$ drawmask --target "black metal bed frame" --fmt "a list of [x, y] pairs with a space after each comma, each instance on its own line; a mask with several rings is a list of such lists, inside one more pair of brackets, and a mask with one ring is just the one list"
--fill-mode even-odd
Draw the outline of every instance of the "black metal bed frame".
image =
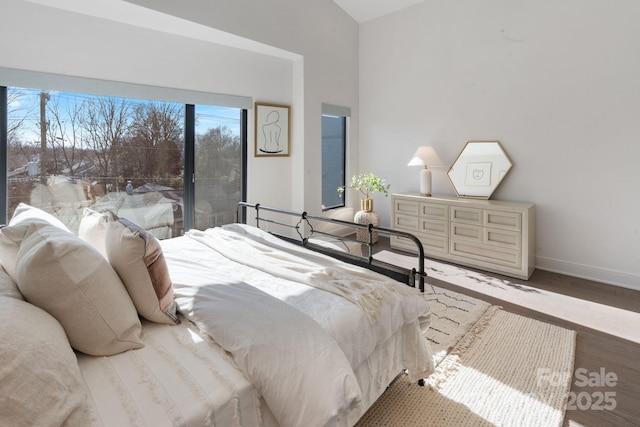
[[[266, 230], [270, 233], [287, 241], [299, 244], [310, 249], [333, 257], [349, 263], [370, 269], [413, 287], [417, 284], [420, 291], [424, 293], [425, 276], [424, 250], [421, 242], [413, 235], [409, 233], [371, 225], [360, 224], [331, 218], [310, 215], [305, 212], [298, 212], [275, 208], [240, 201], [237, 206], [236, 221], [240, 223], [246, 223], [246, 209], [254, 209], [256, 225], [259, 229], [262, 224], [271, 224], [295, 230], [297, 238]], [[418, 268], [409, 269], [385, 262], [374, 258], [374, 233], [387, 237], [395, 236], [407, 239], [416, 244], [418, 256]], [[361, 244], [367, 250], [361, 251], [367, 255], [360, 255], [338, 250], [322, 245], [314, 243], [312, 237], [316, 235], [327, 236], [344, 243], [353, 242]], [[315, 223], [329, 223], [350, 228], [354, 230], [367, 230], [368, 241], [364, 242], [357, 240], [350, 234], [346, 236], [340, 236], [319, 230], [313, 227]], [[298, 219], [295, 225], [274, 219], [278, 215], [283, 215], [293, 220]], [[272, 218], [265, 216], [266, 212], [274, 214]]]

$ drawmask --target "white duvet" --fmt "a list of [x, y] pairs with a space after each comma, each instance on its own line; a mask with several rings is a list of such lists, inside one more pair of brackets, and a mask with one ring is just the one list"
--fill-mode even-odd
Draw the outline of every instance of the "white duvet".
[[177, 302], [183, 315], [195, 323], [233, 356], [234, 361], [260, 393], [281, 426], [316, 425], [347, 425], [347, 414], [360, 404], [361, 393], [353, 372], [368, 358], [377, 346], [399, 331], [403, 334], [405, 365], [413, 380], [427, 376], [433, 368], [428, 346], [420, 331], [420, 320], [429, 315], [429, 306], [416, 290], [364, 269], [345, 264], [280, 240], [254, 227], [235, 224], [202, 232], [194, 231], [183, 237], [163, 242], [163, 248], [169, 265]]

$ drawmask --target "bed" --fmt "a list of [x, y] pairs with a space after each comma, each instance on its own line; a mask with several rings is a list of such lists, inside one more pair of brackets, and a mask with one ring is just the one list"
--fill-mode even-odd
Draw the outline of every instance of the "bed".
[[[326, 238], [332, 234], [314, 230], [313, 221], [325, 221], [303, 213], [292, 226], [301, 239], [302, 246], [252, 225], [238, 223], [159, 241], [129, 221], [87, 209], [77, 237], [49, 214], [22, 204], [8, 225], [0, 231], [0, 320], [4, 325], [0, 337], [0, 424], [4, 425], [293, 426], [352, 426], [404, 369], [415, 382], [425, 377], [434, 369], [431, 354], [423, 332], [430, 322], [430, 311], [417, 286], [408, 286], [359, 264], [396, 276], [400, 270], [380, 266], [369, 253], [362, 257], [349, 250], [336, 250], [347, 262], [303, 247], [312, 245], [334, 253]], [[406, 273], [409, 284], [423, 283], [423, 271]], [[351, 227], [348, 221], [330, 220], [331, 226]], [[257, 225], [276, 223], [256, 215]], [[244, 204], [258, 211], [271, 209]]]

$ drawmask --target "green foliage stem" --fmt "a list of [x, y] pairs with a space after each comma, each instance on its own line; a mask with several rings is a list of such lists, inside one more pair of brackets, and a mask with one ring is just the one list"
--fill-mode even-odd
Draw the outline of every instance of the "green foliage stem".
[[382, 193], [388, 196], [388, 190], [390, 186], [384, 179], [382, 179], [371, 172], [371, 173], [355, 175], [352, 176], [350, 185], [342, 186], [337, 189], [337, 190], [341, 197], [346, 188], [352, 188], [358, 190], [366, 199], [370, 198], [370, 195], [377, 192]]

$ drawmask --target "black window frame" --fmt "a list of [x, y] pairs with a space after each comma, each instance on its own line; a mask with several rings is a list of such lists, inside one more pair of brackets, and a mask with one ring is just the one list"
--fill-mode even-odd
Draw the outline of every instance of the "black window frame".
[[[342, 157], [341, 172], [342, 174], [340, 186], [344, 187], [346, 185], [347, 147], [347, 116], [327, 114], [322, 114], [322, 120], [326, 117], [331, 118], [337, 118], [341, 120], [341, 125]], [[346, 206], [346, 192], [339, 197], [341, 203], [333, 204], [328, 206], [324, 204], [324, 200], [321, 200], [322, 206], [322, 210], [325, 211], [342, 208]], [[323, 154], [322, 159], [322, 186], [321, 197], [324, 198], [324, 174], [325, 160]], [[322, 151], [324, 154], [324, 134], [321, 138], [323, 148]], [[337, 187], [336, 186], [335, 190], [337, 195]], [[321, 130], [325, 127], [321, 126]]]
[[0, 86], [0, 180], [5, 184], [0, 186], [0, 224], [5, 225], [7, 221], [8, 193], [7, 184], [7, 159], [8, 137], [8, 91], [6, 86]]

